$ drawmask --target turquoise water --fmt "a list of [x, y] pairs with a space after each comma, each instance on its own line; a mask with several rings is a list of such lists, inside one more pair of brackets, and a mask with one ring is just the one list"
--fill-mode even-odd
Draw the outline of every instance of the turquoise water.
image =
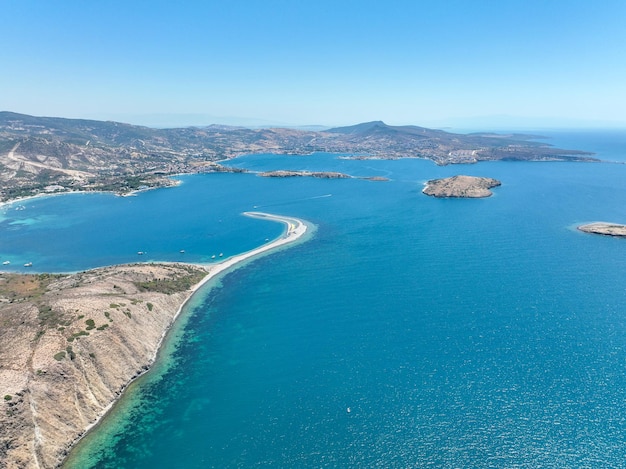
[[[73, 270], [137, 259], [137, 249], [158, 260], [177, 259], [184, 247], [186, 260], [199, 261], [215, 250], [233, 253], [248, 249], [281, 232], [281, 225], [239, 216], [251, 208], [304, 218], [317, 225], [316, 236], [305, 244], [259, 259], [228, 275], [196, 297], [160, 357], [158, 366], [131, 388], [114, 413], [79, 448], [70, 467], [129, 468], [176, 467], [620, 467], [626, 459], [626, 241], [576, 231], [575, 225], [593, 220], [626, 221], [626, 164], [525, 163], [503, 162], [446, 167], [419, 160], [377, 161], [337, 160], [334, 155], [319, 154], [305, 157], [265, 155], [239, 158], [233, 164], [257, 170], [281, 168], [342, 171], [361, 176], [383, 175], [392, 179], [386, 183], [361, 180], [273, 179], [237, 174], [188, 176], [180, 187], [144, 193], [125, 199], [102, 195], [60, 197], [26, 202], [26, 210], [7, 209], [1, 222], [2, 256], [23, 260], [21, 252], [28, 252], [34, 265], [53, 270]], [[484, 175], [504, 182], [488, 200], [437, 200], [420, 194], [423, 181], [455, 174]], [[553, 143], [572, 148], [597, 149], [600, 158], [626, 162], [625, 133], [553, 134]], [[72, 232], [83, 252], [57, 244]]]

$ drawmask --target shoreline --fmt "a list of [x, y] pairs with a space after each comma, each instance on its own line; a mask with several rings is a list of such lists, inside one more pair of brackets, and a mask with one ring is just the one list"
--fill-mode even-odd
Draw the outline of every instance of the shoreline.
[[[244, 216], [261, 219], [269, 220], [286, 224], [286, 230], [277, 238], [252, 250], [230, 257], [216, 264], [176, 263], [183, 265], [190, 265], [203, 268], [208, 272], [204, 278], [190, 289], [189, 293], [179, 306], [168, 325], [163, 331], [153, 354], [148, 361], [146, 370], [134, 377], [125, 384], [119, 395], [104, 408], [92, 423], [85, 427], [83, 433], [70, 443], [67, 449], [67, 455], [59, 467], [64, 467], [76, 445], [82, 441], [93, 429], [97, 427], [108, 414], [112, 411], [119, 400], [123, 398], [128, 387], [139, 378], [150, 372], [157, 359], [168, 334], [184, 309], [198, 291], [209, 282], [234, 267], [240, 267], [245, 264], [244, 262], [260, 256], [283, 246], [294, 243], [302, 238], [313, 225], [309, 225], [304, 221], [297, 218], [271, 214], [263, 212], [243, 212]], [[153, 264], [160, 264], [158, 261]], [[161, 264], [169, 264], [165, 262]]]
[[176, 187], [182, 184], [181, 180], [174, 177], [189, 174], [199, 174], [197, 173], [178, 173], [167, 177], [173, 181], [173, 184], [161, 186], [153, 186], [140, 189], [136, 189], [123, 193], [106, 190], [71, 190], [57, 191], [48, 193], [44, 192], [2, 201], [0, 201], [0, 210], [8, 208], [14, 204], [18, 204], [32, 200], [65, 195], [78, 194], [110, 194], [119, 197], [130, 197], [138, 195], [140, 193], [158, 189], [163, 189], [172, 187]]

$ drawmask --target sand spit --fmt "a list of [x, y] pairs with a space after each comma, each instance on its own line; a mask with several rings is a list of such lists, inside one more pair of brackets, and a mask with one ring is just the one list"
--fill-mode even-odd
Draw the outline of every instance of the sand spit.
[[132, 381], [150, 369], [167, 332], [194, 292], [215, 277], [251, 259], [300, 240], [307, 231], [307, 224], [297, 219], [250, 211], [247, 216], [285, 223], [286, 229], [280, 237], [256, 249], [228, 258], [218, 264], [198, 265], [171, 263], [136, 264], [107, 267], [69, 275], [36, 274], [32, 275], [0, 274], [0, 396], [4, 397], [0, 402], [0, 468], [53, 468], [61, 465], [74, 444], [105, 415]]

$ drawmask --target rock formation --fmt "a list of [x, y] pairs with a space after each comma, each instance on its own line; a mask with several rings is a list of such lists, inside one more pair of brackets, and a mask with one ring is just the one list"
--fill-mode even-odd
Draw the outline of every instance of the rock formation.
[[490, 178], [459, 175], [448, 178], [431, 180], [426, 183], [423, 193], [427, 195], [442, 198], [482, 198], [491, 196], [492, 192], [488, 189], [501, 185], [500, 181]]
[[584, 232], [618, 237], [626, 237], [626, 225], [604, 222], [597, 222], [593, 223], [579, 226], [578, 229]]

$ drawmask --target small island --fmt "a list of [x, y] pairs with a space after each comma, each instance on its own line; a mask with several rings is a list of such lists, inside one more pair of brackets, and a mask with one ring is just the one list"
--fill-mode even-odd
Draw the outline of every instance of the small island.
[[430, 180], [426, 184], [422, 192], [427, 195], [440, 198], [482, 198], [492, 196], [490, 189], [501, 185], [500, 181], [490, 178], [459, 175], [447, 178]]
[[294, 177], [309, 177], [329, 179], [336, 179], [351, 178], [351, 176], [343, 173], [337, 172], [318, 172], [302, 171], [280, 170], [270, 171], [259, 173], [259, 176], [266, 177], [275, 177], [279, 178]]
[[604, 222], [596, 222], [588, 224], [582, 225], [578, 227], [579, 230], [588, 233], [604, 235], [608, 236], [621, 237], [626, 237], [626, 225], [614, 223]]

